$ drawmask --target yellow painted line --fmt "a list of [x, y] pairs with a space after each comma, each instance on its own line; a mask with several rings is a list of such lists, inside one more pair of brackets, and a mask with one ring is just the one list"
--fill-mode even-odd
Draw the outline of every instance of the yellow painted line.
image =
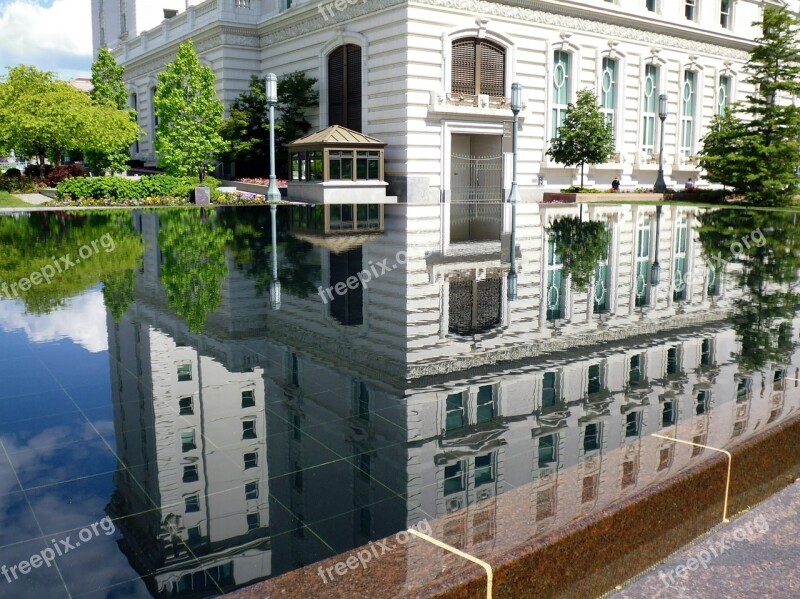
[[680, 443], [712, 450], [725, 454], [728, 458], [727, 476], [726, 483], [724, 503], [723, 514], [723, 522], [727, 523], [729, 520], [727, 517], [731, 471], [732, 455], [728, 451], [718, 448], [683, 440], [657, 434], [653, 434], [652, 436]]
[[423, 539], [437, 546], [483, 567], [487, 574], [487, 599], [492, 599], [493, 573], [491, 566], [487, 563], [458, 549], [416, 530], [410, 527], [407, 532]]

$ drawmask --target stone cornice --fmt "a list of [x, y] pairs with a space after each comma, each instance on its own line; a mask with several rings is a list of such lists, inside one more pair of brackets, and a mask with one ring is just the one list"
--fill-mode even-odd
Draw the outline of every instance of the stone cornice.
[[396, 6], [417, 5], [442, 8], [477, 15], [487, 15], [542, 25], [552, 28], [600, 35], [608, 38], [638, 42], [650, 46], [672, 48], [689, 52], [723, 57], [744, 62], [749, 58], [748, 49], [753, 43], [739, 38], [690, 29], [666, 22], [647, 20], [641, 17], [620, 12], [570, 4], [564, 5], [534, 0], [507, 0], [493, 2], [485, 0], [368, 0], [348, 7], [346, 11], [335, 11], [326, 21], [315, 5], [300, 13], [285, 13], [262, 23], [259, 28], [262, 46], [275, 44], [329, 27], [343, 28], [357, 17]]

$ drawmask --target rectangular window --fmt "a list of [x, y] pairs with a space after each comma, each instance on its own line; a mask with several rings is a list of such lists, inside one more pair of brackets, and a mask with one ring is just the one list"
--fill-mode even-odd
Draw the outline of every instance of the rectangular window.
[[611, 283], [610, 278], [610, 272], [608, 262], [608, 257], [610, 253], [611, 237], [609, 234], [609, 245], [605, 254], [595, 267], [593, 295], [593, 305], [594, 313], [598, 314], [607, 312], [609, 308], [609, 295], [608, 291]]
[[183, 475], [182, 480], [184, 483], [191, 482], [196, 482], [199, 478], [198, 473], [198, 469], [197, 465], [187, 465], [183, 467]]
[[465, 416], [464, 393], [455, 393], [447, 396], [446, 403], [446, 431], [461, 429], [465, 425], [466, 421]]
[[658, 98], [658, 81], [659, 75], [657, 66], [652, 64], [645, 65], [645, 77], [643, 85], [642, 112], [642, 152], [647, 156], [655, 156], [655, 146]]
[[617, 101], [617, 80], [618, 62], [611, 58], [605, 57], [602, 61], [601, 88], [600, 93], [600, 107], [607, 125], [613, 133], [615, 130], [615, 113]]
[[548, 238], [548, 258], [546, 298], [547, 302], [547, 320], [554, 320], [564, 318], [564, 299], [563, 276], [562, 270], [563, 266], [562, 260], [559, 254], [554, 236], [550, 235]]
[[257, 439], [256, 426], [256, 420], [252, 419], [253, 420], [248, 420], [242, 421], [242, 427], [243, 431], [242, 438], [245, 439]]
[[254, 390], [243, 390], [241, 393], [241, 407], [244, 408], [254, 407], [255, 405]]
[[707, 413], [709, 409], [709, 390], [702, 390], [698, 392], [696, 400], [696, 415], [703, 415]]
[[244, 454], [243, 458], [244, 464], [244, 468], [247, 469], [254, 468], [258, 466], [258, 457], [257, 452], [250, 452]]
[[626, 437], [634, 437], [639, 436], [640, 432], [641, 412], [631, 412], [626, 415], [626, 430], [625, 428]]
[[665, 401], [662, 408], [662, 427], [670, 426], [675, 424], [676, 417], [675, 410], [675, 405], [673, 401]]
[[691, 157], [693, 153], [695, 125], [697, 73], [688, 70], [684, 72], [684, 77], [682, 89], [681, 108], [680, 152], [680, 155], [685, 158]]
[[685, 0], [685, 15], [686, 19], [691, 21], [695, 21], [696, 17], [696, 0]]
[[637, 228], [636, 262], [635, 299], [635, 304], [637, 307], [646, 306], [648, 303], [648, 290], [650, 278], [650, 234], [651, 224], [649, 218], [644, 218], [639, 224]]
[[193, 415], [193, 397], [184, 397], [179, 399], [179, 415]]
[[192, 380], [192, 364], [181, 364], [177, 366], [177, 377], [179, 382], [190, 381]]
[[193, 495], [191, 496], [185, 497], [185, 510], [187, 513], [194, 512], [198, 512], [200, 509], [199, 495]]
[[600, 445], [600, 423], [591, 423], [586, 425], [584, 432], [583, 447], [584, 451], [593, 451], [599, 449]]
[[188, 542], [190, 546], [194, 546], [200, 543], [202, 534], [201, 535], [201, 530], [200, 526], [190, 527], [187, 531], [188, 537]]
[[688, 223], [686, 217], [680, 217], [677, 223], [676, 230], [675, 265], [673, 291], [673, 301], [683, 301], [687, 299], [687, 249]]
[[546, 467], [556, 461], [556, 453], [557, 449], [556, 444], [556, 435], [550, 434], [539, 438], [538, 447], [538, 463], [539, 467]]
[[450, 466], [445, 466], [444, 473], [444, 496], [463, 491], [465, 487], [464, 480], [464, 470], [462, 461]]
[[193, 428], [189, 430], [181, 431], [180, 435], [181, 437], [182, 451], [185, 452], [196, 449], [195, 438], [195, 432]]
[[475, 485], [476, 487], [493, 482], [494, 481], [493, 462], [493, 454], [488, 454], [490, 455], [476, 457], [474, 462], [475, 468]]
[[357, 218], [356, 229], [360, 230], [367, 229], [380, 229], [380, 206], [377, 204], [359, 204], [357, 207]]
[[645, 5], [647, 10], [651, 12], [655, 12], [656, 10], [656, 1], [658, 0], [645, 0]]
[[643, 354], [639, 354], [630, 357], [629, 366], [629, 386], [634, 387], [639, 386], [642, 382], [644, 378], [643, 375]]
[[260, 514], [257, 512], [251, 513], [246, 514], [247, 526], [248, 531], [250, 531], [260, 527]]
[[329, 176], [330, 180], [352, 180], [353, 176], [353, 151], [331, 151], [329, 154]]
[[597, 491], [599, 479], [599, 475], [595, 474], [583, 478], [582, 485], [582, 503], [590, 502], [595, 500], [597, 496]]
[[750, 394], [751, 382], [749, 377], [742, 377], [738, 379], [737, 386], [737, 401], [744, 401], [748, 399]]
[[542, 407], [554, 407], [557, 401], [557, 392], [556, 388], [557, 374], [556, 372], [545, 372], [543, 376]]
[[494, 417], [494, 404], [493, 389], [492, 385], [485, 385], [480, 387], [479, 387], [477, 399], [477, 423], [480, 424], [488, 422], [491, 422]]
[[259, 495], [259, 481], [252, 481], [245, 484], [245, 496], [246, 500], [258, 499]]
[[680, 370], [678, 347], [674, 346], [667, 349], [667, 364], [666, 371], [668, 375], [672, 375], [679, 374]]
[[370, 394], [366, 383], [359, 381], [358, 382], [356, 389], [357, 396], [354, 408], [355, 416], [360, 419], [368, 422], [370, 419]]
[[728, 29], [731, 28], [731, 10], [732, 4], [731, 0], [720, 0], [720, 25], [724, 28]]
[[536, 521], [538, 522], [550, 517], [555, 514], [556, 501], [555, 488], [551, 486], [551, 488], [537, 492], [536, 503]]
[[602, 371], [601, 364], [594, 364], [589, 366], [588, 375], [587, 394], [590, 395], [600, 392], [603, 388], [602, 377]]
[[571, 55], [563, 51], [555, 51], [553, 59], [552, 113], [552, 122], [551, 138], [558, 138], [558, 130], [563, 122], [566, 111], [571, 95], [570, 83]]
[[672, 464], [674, 452], [674, 446], [669, 446], [671, 447], [662, 448], [659, 453], [659, 462], [657, 470], [662, 471], [669, 468]]
[[701, 346], [701, 365], [708, 366], [712, 364], [712, 341], [709, 337], [703, 340]]
[[163, 9], [164, 20], [165, 19], [166, 20], [170, 19], [174, 17], [178, 14], [178, 10], [172, 9]]
[[380, 180], [380, 152], [376, 151], [357, 151], [356, 176], [357, 180]]
[[295, 387], [299, 387], [299, 362], [298, 357], [296, 353], [292, 353], [290, 356], [290, 369], [291, 385]]
[[637, 471], [636, 464], [634, 460], [628, 460], [623, 462], [622, 485], [623, 489], [636, 484], [637, 475]]
[[722, 74], [719, 78], [719, 82], [717, 94], [717, 114], [721, 116], [725, 115], [728, 111], [729, 106], [731, 99], [731, 78]]

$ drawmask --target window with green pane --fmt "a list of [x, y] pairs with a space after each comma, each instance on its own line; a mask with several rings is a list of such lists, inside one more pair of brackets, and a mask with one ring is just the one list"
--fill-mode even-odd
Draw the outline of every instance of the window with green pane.
[[177, 366], [177, 377], [179, 382], [188, 381], [192, 380], [192, 364], [181, 364]]
[[464, 393], [455, 393], [447, 396], [446, 403], [446, 431], [461, 429], [466, 423], [465, 414], [464, 397]]
[[702, 390], [698, 392], [696, 400], [696, 415], [703, 415], [707, 413], [709, 406], [709, 399], [710, 395], [707, 390]]
[[380, 180], [380, 152], [376, 151], [357, 151], [357, 169], [356, 176], [357, 180]]
[[675, 410], [675, 405], [673, 401], [665, 401], [662, 408], [662, 426], [664, 427], [674, 425], [676, 417]]
[[357, 207], [357, 229], [374, 229], [380, 227], [380, 206], [377, 204], [359, 204]]
[[673, 301], [682, 301], [686, 299], [687, 295], [686, 270], [687, 270], [687, 260], [685, 256], [675, 257], [675, 267], [673, 291]]
[[553, 59], [552, 92], [552, 125], [551, 137], [554, 138], [558, 137], [558, 129], [562, 124], [564, 120], [570, 97], [570, 79], [571, 57], [569, 53], [559, 50], [554, 52]]
[[312, 152], [308, 152], [308, 166], [307, 170], [308, 176], [308, 180], [315, 181], [319, 181], [323, 180], [323, 151], [314, 151]]
[[329, 151], [329, 180], [352, 180], [353, 176], [353, 151]]
[[670, 375], [678, 374], [680, 368], [679, 357], [679, 353], [678, 348], [673, 346], [668, 349], [667, 354], [667, 374]]
[[194, 495], [185, 497], [185, 512], [196, 512], [200, 510], [200, 503], [198, 495]]
[[697, 74], [693, 71], [688, 70], [684, 72], [684, 77], [682, 89], [681, 116], [680, 149], [681, 156], [688, 157], [692, 155], [695, 125], [696, 99], [696, 86]]
[[493, 385], [485, 385], [480, 387], [479, 387], [477, 399], [477, 423], [480, 424], [492, 421], [494, 417], [494, 408]]
[[594, 313], [602, 313], [608, 311], [608, 285], [609, 269], [607, 263], [599, 263], [595, 269], [594, 292]]
[[586, 425], [584, 432], [583, 445], [584, 451], [591, 451], [599, 449], [600, 445], [600, 427], [599, 423], [591, 423]]
[[654, 154], [655, 150], [655, 136], [658, 87], [658, 66], [651, 64], [645, 65], [645, 78], [643, 86], [642, 123], [642, 150], [647, 153]]
[[648, 303], [648, 289], [650, 273], [650, 266], [648, 261], [638, 261], [636, 267], [636, 291], [635, 304], [637, 307], [646, 306]]
[[626, 416], [626, 426], [625, 431], [626, 437], [631, 437], [638, 436], [640, 431], [640, 412], [629, 412]]
[[643, 379], [643, 372], [642, 374], [643, 363], [642, 354], [638, 354], [630, 357], [629, 366], [629, 385], [634, 387], [639, 385]]
[[493, 462], [493, 454], [488, 454], [490, 455], [476, 457], [474, 462], [475, 466], [475, 487], [485, 484], [490, 483], [494, 481]]
[[546, 435], [539, 438], [538, 447], [538, 463], [539, 467], [545, 467], [555, 462], [556, 460], [556, 435], [550, 434], [551, 435]]
[[601, 110], [607, 126], [614, 132], [615, 120], [615, 112], [617, 101], [617, 69], [618, 65], [617, 61], [606, 56], [602, 61], [600, 104]]
[[292, 180], [297, 181], [303, 181], [307, 180], [307, 171], [308, 165], [306, 152], [296, 152], [292, 154]]
[[557, 379], [555, 372], [545, 372], [543, 376], [542, 407], [550, 407], [555, 406], [557, 399], [556, 383]]
[[594, 364], [589, 366], [588, 374], [587, 393], [591, 395], [599, 392], [603, 389], [602, 380], [602, 371], [601, 364]]
[[195, 436], [195, 432], [193, 428], [189, 430], [181, 431], [180, 435], [181, 439], [182, 451], [184, 452], [196, 449]]
[[444, 496], [463, 491], [465, 487], [464, 482], [464, 472], [463, 463], [460, 461], [450, 466], [445, 466], [444, 473]]

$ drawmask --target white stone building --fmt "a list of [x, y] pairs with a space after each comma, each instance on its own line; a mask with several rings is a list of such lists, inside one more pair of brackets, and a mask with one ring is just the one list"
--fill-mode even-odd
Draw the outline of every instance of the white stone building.
[[201, 57], [218, 75], [218, 94], [227, 106], [246, 88], [251, 74], [304, 72], [318, 80], [320, 104], [309, 117], [315, 129], [337, 123], [386, 141], [386, 171], [390, 194], [412, 203], [502, 199], [510, 185], [511, 142], [504, 124], [512, 119], [509, 102], [512, 81], [522, 84], [524, 108], [521, 112], [519, 179], [521, 199], [536, 199], [541, 189], [576, 183], [579, 172], [554, 163], [544, 154], [568, 103], [585, 87], [595, 91], [614, 130], [617, 151], [612, 162], [588, 169], [589, 182], [605, 187], [618, 175], [624, 188], [651, 187], [656, 177], [660, 129], [657, 96], [668, 95], [668, 114], [664, 126], [666, 180], [671, 186], [699, 176], [694, 159], [712, 116], [749, 92], [743, 70], [764, 6], [788, 4], [795, 11], [799, 2], [771, 0], [537, 0], [532, 2], [460, 0], [335, 0], [329, 3], [285, 0], [213, 0], [180, 2], [178, 15], [170, 16], [176, 0], [163, 0], [157, 10], [152, 0], [120, 0], [120, 4], [93, 0], [95, 48], [106, 43], [125, 66], [131, 100], [146, 134], [134, 150], [134, 158], [153, 163], [152, 142], [156, 121], [151, 104], [159, 70], [174, 56], [178, 42], [192, 38]]

